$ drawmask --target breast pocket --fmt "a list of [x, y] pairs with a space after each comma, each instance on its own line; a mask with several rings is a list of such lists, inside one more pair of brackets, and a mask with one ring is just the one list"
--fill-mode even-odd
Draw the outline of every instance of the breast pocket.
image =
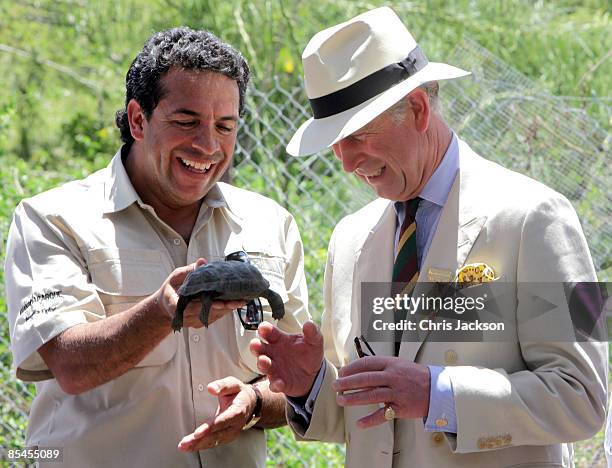
[[[250, 262], [259, 269], [262, 275], [270, 284], [269, 288], [273, 291], [279, 294], [285, 306], [289, 300], [284, 281], [285, 262], [283, 257], [258, 250], [247, 250]], [[256, 330], [246, 330], [242, 325], [237, 315], [238, 314], [234, 314], [234, 324], [237, 338], [238, 352], [243, 363], [254, 372], [258, 373], [256, 363], [256, 359], [249, 349], [249, 342], [258, 335]], [[267, 299], [261, 298], [264, 315], [263, 320], [277, 325], [277, 321], [272, 316], [272, 312]]]
[[[92, 281], [104, 306], [107, 317], [123, 312], [158, 290], [169, 274], [161, 252], [153, 250], [136, 249], [99, 248], [88, 251], [88, 265]], [[178, 334], [170, 333], [135, 367], [154, 366], [164, 364], [175, 355], [178, 344]]]
[[[285, 266], [284, 257], [269, 255], [257, 252], [248, 253], [251, 263], [258, 268], [262, 275], [270, 284], [270, 289], [280, 295], [284, 303], [288, 303], [288, 295], [286, 289], [284, 280], [285, 270]], [[271, 310], [267, 301], [262, 298], [262, 305], [264, 305], [265, 312], [269, 313], [271, 318]]]

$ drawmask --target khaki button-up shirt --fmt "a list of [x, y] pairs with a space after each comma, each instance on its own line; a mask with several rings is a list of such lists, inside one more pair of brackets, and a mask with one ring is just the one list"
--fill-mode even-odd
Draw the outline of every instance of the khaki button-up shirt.
[[[178, 441], [216, 413], [217, 399], [207, 392], [207, 383], [231, 375], [247, 383], [258, 376], [255, 359], [247, 348], [256, 331], [245, 331], [235, 313], [224, 317], [205, 329], [184, 328], [181, 333], [171, 333], [133, 369], [116, 379], [74, 397], [63, 392], [38, 353], [39, 347], [73, 325], [101, 320], [125, 310], [157, 290], [173, 270], [203, 257], [210, 261], [223, 259], [228, 253], [243, 249], [283, 299], [287, 313], [278, 326], [295, 333], [308, 318], [306, 284], [303, 269], [303, 249], [297, 226], [291, 215], [276, 203], [260, 195], [220, 183], [209, 192], [202, 203], [189, 243], [156, 216], [154, 209], [142, 202], [129, 180], [119, 151], [108, 166], [81, 181], [73, 182], [21, 202], [15, 212], [9, 235], [5, 268], [12, 354], [18, 378], [36, 382], [37, 395], [31, 407], [27, 446], [63, 447], [64, 466], [170, 466], [263, 466], [265, 462], [265, 437], [262, 429], [245, 430], [234, 443], [188, 455], [177, 450]], [[266, 319], [274, 322], [263, 298]]]

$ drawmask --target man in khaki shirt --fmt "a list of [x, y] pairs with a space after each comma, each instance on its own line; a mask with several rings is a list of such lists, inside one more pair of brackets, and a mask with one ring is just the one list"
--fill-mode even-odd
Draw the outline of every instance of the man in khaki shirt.
[[[198, 320], [200, 304], [192, 301], [185, 313], [185, 326], [180, 333], [172, 333], [170, 325], [177, 301], [177, 290], [188, 272], [205, 261], [222, 260], [227, 254], [243, 249], [285, 302], [286, 316], [277, 324], [287, 331], [298, 331], [308, 318], [302, 244], [295, 221], [289, 213], [268, 198], [218, 182], [231, 163], [249, 70], [241, 54], [208, 32], [179, 28], [152, 35], [132, 64], [126, 78], [126, 107], [116, 115], [124, 144], [107, 167], [88, 177], [22, 201], [16, 209], [9, 236], [5, 269], [12, 351], [19, 379], [36, 382], [37, 395], [31, 407], [27, 446], [63, 447], [63, 466], [265, 466], [265, 437], [262, 428], [285, 424], [283, 397], [270, 393], [247, 346], [257, 332], [245, 330], [234, 311], [242, 302], [214, 302], [208, 330]], [[272, 320], [269, 307], [264, 305], [265, 319]]]

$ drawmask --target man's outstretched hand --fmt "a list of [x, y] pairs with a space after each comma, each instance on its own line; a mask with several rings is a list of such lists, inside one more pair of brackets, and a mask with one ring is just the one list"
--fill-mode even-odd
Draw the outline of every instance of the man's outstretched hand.
[[259, 325], [258, 331], [261, 339], [253, 339], [250, 344], [250, 350], [257, 358], [257, 365], [259, 370], [268, 376], [271, 392], [281, 392], [290, 397], [303, 397], [309, 392], [322, 365], [324, 352], [323, 343], [323, 337], [316, 325], [311, 322], [306, 322], [303, 327], [302, 333], [296, 334], [287, 334], [268, 322], [264, 322]]

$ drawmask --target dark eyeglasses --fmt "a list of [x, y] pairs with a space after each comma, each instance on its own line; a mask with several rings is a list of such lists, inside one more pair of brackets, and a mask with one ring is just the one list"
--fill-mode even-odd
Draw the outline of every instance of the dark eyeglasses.
[[[361, 358], [367, 356], [375, 356], [375, 353], [363, 335], [359, 336], [361, 337], [356, 337], [354, 338], [354, 342], [357, 353], [357, 355]], [[365, 345], [370, 353], [370, 354], [365, 353], [362, 349], [360, 341]]]
[[[247, 302], [245, 306], [236, 310], [239, 318], [245, 330], [257, 330], [259, 325], [263, 320], [263, 310], [261, 302], [259, 298], [255, 298]], [[250, 263], [249, 258], [247, 253], [243, 251], [238, 251], [229, 254], [225, 257], [225, 261], [238, 261], [246, 263]]]
[[246, 303], [245, 307], [239, 308], [237, 309], [237, 313], [241, 322], [243, 326], [246, 330], [257, 330], [259, 325], [263, 320], [263, 311], [261, 302], [259, 298], [254, 298]]

